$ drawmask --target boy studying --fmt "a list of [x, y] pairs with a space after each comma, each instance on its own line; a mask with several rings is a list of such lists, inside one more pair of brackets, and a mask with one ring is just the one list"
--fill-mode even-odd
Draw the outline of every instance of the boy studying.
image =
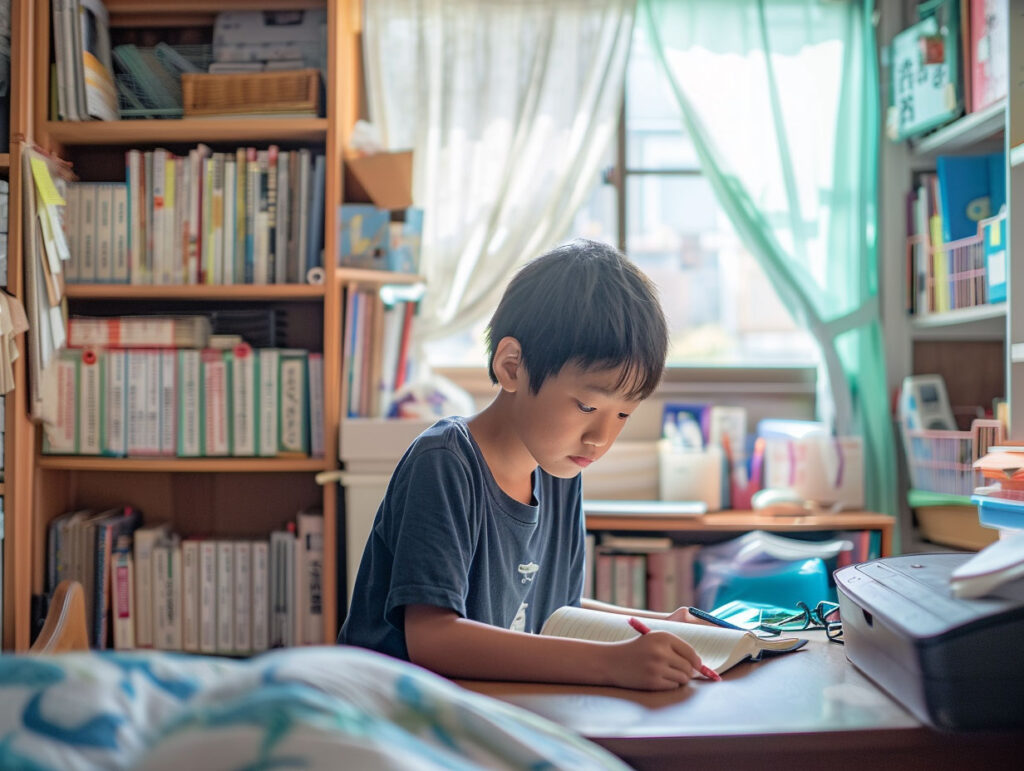
[[[601, 243], [575, 240], [523, 266], [506, 289], [488, 327], [489, 375], [500, 390], [490, 404], [475, 416], [442, 419], [416, 439], [397, 466], [375, 518], [355, 582], [351, 607], [338, 640], [361, 646], [414, 662], [449, 677], [611, 685], [656, 690], [685, 686], [703, 665], [692, 645], [664, 629], [638, 635], [629, 628], [629, 617], [694, 621], [685, 607], [670, 614], [616, 607], [583, 599], [585, 536], [580, 471], [605, 455], [635, 408], [655, 389], [662, 375], [667, 349], [667, 323], [650, 281], [618, 251]], [[628, 639], [603, 642], [537, 634], [560, 606], [581, 606], [618, 614]]]

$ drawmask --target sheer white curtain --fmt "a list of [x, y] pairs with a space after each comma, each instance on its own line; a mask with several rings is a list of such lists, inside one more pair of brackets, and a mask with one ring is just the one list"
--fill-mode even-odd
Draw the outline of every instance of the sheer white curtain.
[[565, 236], [577, 209], [589, 194], [617, 124], [623, 75], [631, 37], [636, 0], [374, 0], [365, 6], [364, 51], [370, 118], [380, 129], [386, 149], [414, 149], [414, 202], [426, 210], [420, 271], [428, 282], [417, 330], [420, 341], [446, 336], [462, 329], [493, 310], [510, 275], [520, 264], [554, 245]]

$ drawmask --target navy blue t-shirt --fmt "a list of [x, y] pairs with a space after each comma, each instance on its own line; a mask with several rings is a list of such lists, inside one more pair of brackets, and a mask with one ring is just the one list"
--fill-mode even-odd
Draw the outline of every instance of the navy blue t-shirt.
[[338, 641], [360, 646], [408, 660], [404, 631], [404, 607], [415, 603], [452, 609], [462, 617], [504, 628], [537, 633], [552, 611], [564, 605], [579, 605], [583, 585], [585, 541], [580, 478], [560, 479], [536, 468], [533, 480], [534, 505], [525, 505], [500, 490], [463, 418], [441, 420], [414, 440], [396, 468], [377, 513], [356, 578], [350, 609]]

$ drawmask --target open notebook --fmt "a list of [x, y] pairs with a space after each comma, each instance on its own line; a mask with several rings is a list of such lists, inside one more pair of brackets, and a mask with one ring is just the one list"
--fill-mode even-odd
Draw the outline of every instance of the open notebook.
[[[752, 632], [705, 625], [643, 618], [642, 622], [652, 630], [662, 630], [672, 632], [692, 646], [701, 658], [703, 664], [720, 674], [745, 659], [759, 660], [762, 655], [783, 653], [796, 650], [806, 644], [807, 640], [790, 637], [764, 639], [756, 636]], [[555, 611], [544, 624], [540, 634], [603, 642], [617, 642], [635, 638], [638, 634], [629, 624], [625, 615], [568, 606], [564, 606]]]

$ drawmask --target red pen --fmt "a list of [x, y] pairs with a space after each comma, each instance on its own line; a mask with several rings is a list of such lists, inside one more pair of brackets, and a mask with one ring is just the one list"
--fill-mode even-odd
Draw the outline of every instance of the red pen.
[[[628, 624], [641, 635], [648, 634], [651, 630], [645, 624], [634, 617], [628, 617]], [[717, 681], [721, 681], [721, 676], [715, 671], [703, 664], [699, 665], [699, 672], [710, 680]]]

